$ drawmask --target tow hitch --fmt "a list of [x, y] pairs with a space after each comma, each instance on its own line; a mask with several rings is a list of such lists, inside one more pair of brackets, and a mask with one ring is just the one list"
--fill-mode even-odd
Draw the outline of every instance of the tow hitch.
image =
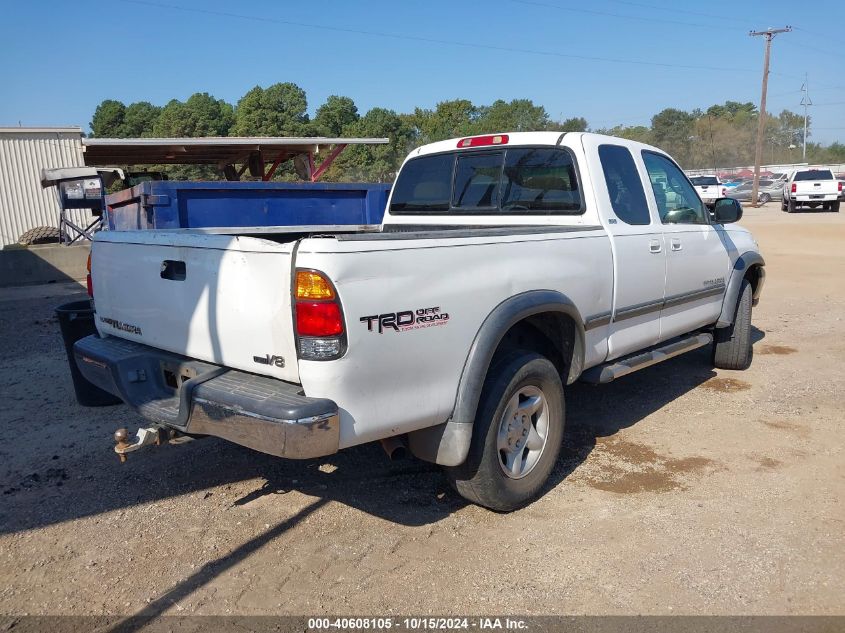
[[121, 463], [125, 463], [129, 453], [150, 445], [160, 446], [165, 443], [172, 444], [178, 444], [190, 441], [195, 438], [189, 436], [183, 435], [174, 430], [161, 427], [153, 426], [154, 427], [139, 428], [133, 443], [128, 441], [129, 435], [126, 428], [119, 428], [114, 434], [115, 445], [114, 449], [120, 459]]

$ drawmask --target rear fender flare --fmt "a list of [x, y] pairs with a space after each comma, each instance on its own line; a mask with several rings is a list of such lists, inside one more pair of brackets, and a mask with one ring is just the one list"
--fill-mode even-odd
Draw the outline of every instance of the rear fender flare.
[[409, 434], [409, 445], [412, 453], [421, 459], [446, 466], [456, 466], [464, 462], [469, 450], [474, 420], [484, 382], [492, 359], [506, 333], [516, 324], [533, 315], [550, 312], [557, 312], [569, 316], [576, 325], [576, 338], [568, 374], [563, 381], [568, 385], [578, 378], [583, 368], [584, 358], [584, 327], [581, 315], [574, 303], [564, 294], [551, 290], [537, 290], [519, 294], [500, 303], [484, 320], [474, 339], [466, 359], [458, 386], [454, 408], [447, 422]]

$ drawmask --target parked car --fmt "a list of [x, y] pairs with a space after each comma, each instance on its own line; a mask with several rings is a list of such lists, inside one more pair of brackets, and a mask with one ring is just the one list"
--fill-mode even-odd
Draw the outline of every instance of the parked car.
[[726, 190], [716, 175], [702, 175], [689, 178], [701, 199], [708, 207], [712, 207], [715, 203], [716, 199], [726, 197]]
[[786, 182], [781, 206], [783, 211], [794, 212], [799, 206], [807, 206], [811, 208], [816, 208], [820, 206], [825, 210], [838, 212], [840, 208], [840, 198], [843, 188], [843, 183], [834, 178], [830, 169], [809, 168], [795, 171]]
[[845, 201], [845, 173], [836, 175], [839, 182], [839, 196], [838, 201]]
[[[767, 179], [760, 179], [758, 187], [758, 203], [764, 204], [774, 199], [777, 200], [781, 199], [783, 194], [783, 185]], [[728, 196], [739, 201], [751, 201], [753, 186], [753, 180], [747, 180], [735, 187], [728, 192]]]
[[414, 149], [400, 168], [380, 228], [294, 226], [98, 232], [92, 245], [90, 281], [99, 333], [79, 340], [74, 347], [76, 363], [87, 380], [124, 400], [151, 422], [131, 444], [121, 432], [115, 451], [124, 455], [158, 437], [211, 435], [284, 458], [316, 458], [365, 442], [403, 443], [415, 457], [442, 465], [457, 493], [478, 504], [504, 512], [520, 507], [539, 494], [557, 461], [564, 437], [564, 386], [579, 379], [599, 385], [696, 348], [710, 346], [709, 360], [718, 368], [744, 370], [752, 361], [751, 317], [765, 279], [764, 262], [751, 232], [735, 223], [743, 210], [735, 199], [717, 199], [712, 217], [677, 163], [659, 149], [629, 140], [587, 133], [530, 132], [455, 138]]

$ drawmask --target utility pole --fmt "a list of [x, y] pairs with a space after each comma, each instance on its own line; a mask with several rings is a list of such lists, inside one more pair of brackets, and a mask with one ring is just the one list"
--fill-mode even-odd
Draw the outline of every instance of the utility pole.
[[806, 162], [806, 148], [808, 124], [808, 106], [813, 105], [809, 95], [808, 80], [808, 76], [805, 72], [805, 81], [801, 89], [803, 95], [800, 103], [804, 108], [804, 120], [803, 141], [802, 162]]
[[774, 29], [770, 28], [764, 31], [750, 31], [749, 36], [765, 36], [766, 42], [762, 83], [761, 99], [758, 118], [758, 128], [756, 141], [755, 156], [754, 175], [751, 201], [751, 205], [756, 207], [758, 204], [757, 200], [759, 187], [760, 164], [762, 159], [763, 143], [764, 139], [766, 112], [766, 101], [769, 70], [771, 42], [774, 36], [781, 33], [791, 32], [792, 27], [787, 25], [784, 29]]

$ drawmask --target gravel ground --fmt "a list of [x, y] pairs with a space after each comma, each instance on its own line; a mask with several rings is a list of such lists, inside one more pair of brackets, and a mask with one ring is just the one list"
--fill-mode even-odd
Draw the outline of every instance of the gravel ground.
[[845, 614], [845, 482], [843, 390], [845, 291], [845, 214], [817, 213], [783, 214], [772, 204], [747, 212], [743, 223], [754, 230], [769, 265], [762, 303], [754, 310], [755, 360], [747, 372], [715, 371], [703, 349], [599, 388], [578, 384], [568, 390], [566, 448], [543, 498], [521, 511], [504, 516], [465, 503], [451, 491], [437, 468], [412, 460], [389, 462], [378, 446], [365, 446], [311, 462], [285, 462], [213, 439], [144, 451], [121, 466], [112, 450], [112, 432], [120, 426], [135, 428], [141, 420], [124, 407], [82, 408], [75, 402], [53, 307], [78, 296], [78, 285], [0, 290], [1, 407], [0, 484], [0, 614], [483, 614]]

